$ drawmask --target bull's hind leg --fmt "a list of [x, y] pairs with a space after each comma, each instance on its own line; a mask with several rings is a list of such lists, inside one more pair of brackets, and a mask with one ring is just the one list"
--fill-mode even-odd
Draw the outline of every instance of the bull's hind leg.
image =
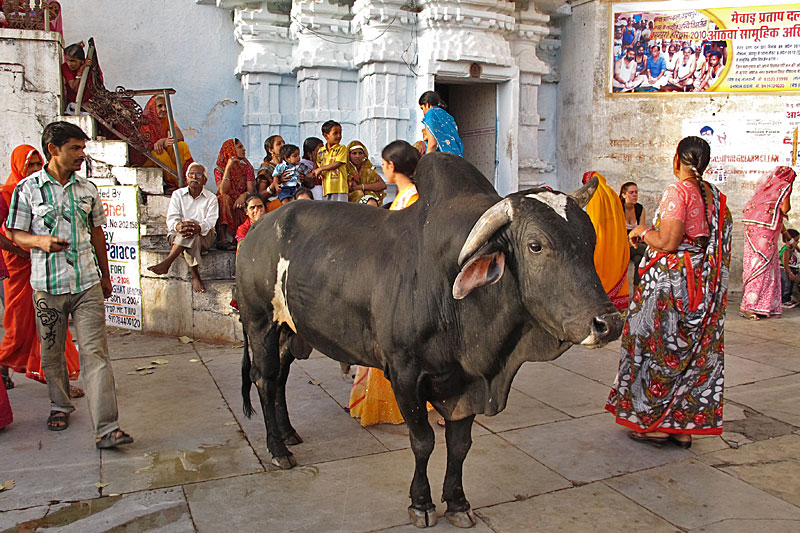
[[286, 385], [292, 362], [295, 360], [289, 345], [289, 337], [281, 333], [280, 362], [279, 376], [277, 380], [278, 388], [276, 395], [276, 412], [278, 428], [282, 439], [285, 444], [290, 446], [300, 444], [303, 440], [292, 426], [289, 417], [286, 398]]
[[463, 463], [472, 444], [471, 433], [474, 415], [457, 421], [446, 421], [446, 427], [445, 431], [447, 451], [447, 466], [444, 483], [442, 501], [447, 503], [446, 517], [450, 523], [458, 527], [468, 528], [473, 526], [478, 522], [470, 509], [470, 505], [464, 494], [462, 478]]
[[281, 375], [281, 364], [278, 339], [278, 328], [273, 324], [264, 323], [260, 329], [258, 324], [248, 324], [247, 331], [253, 356], [254, 367], [251, 371], [252, 378], [257, 387], [261, 403], [266, 429], [266, 437], [268, 450], [272, 456], [272, 463], [282, 469], [288, 469], [294, 467], [297, 463], [293, 456], [284, 443], [278, 422], [277, 409], [277, 398], [279, 391], [279, 379]]
[[434, 448], [435, 440], [434, 432], [429, 423], [425, 401], [419, 397], [415, 376], [417, 375], [415, 369], [406, 368], [401, 372], [402, 376], [392, 380], [392, 384], [399, 407], [409, 429], [411, 447], [415, 457], [415, 470], [410, 489], [411, 504], [408, 509], [410, 519], [414, 526], [421, 528], [435, 526], [437, 519], [435, 507], [431, 499], [430, 486], [427, 474], [427, 467], [430, 456]]

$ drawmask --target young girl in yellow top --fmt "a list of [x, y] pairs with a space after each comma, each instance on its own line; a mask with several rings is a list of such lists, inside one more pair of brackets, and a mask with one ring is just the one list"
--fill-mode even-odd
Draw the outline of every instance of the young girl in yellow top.
[[[389, 381], [385, 377], [380, 369], [358, 366], [350, 398], [349, 408], [351, 416], [361, 419], [361, 426], [368, 426], [382, 423], [399, 424], [404, 422]], [[418, 194], [412, 179], [420, 157], [419, 152], [405, 141], [397, 140], [386, 146], [382, 152], [382, 170], [388, 182], [397, 184], [398, 193], [390, 208], [392, 210], [400, 210], [410, 206], [418, 199]], [[428, 410], [432, 408], [429, 403]]]

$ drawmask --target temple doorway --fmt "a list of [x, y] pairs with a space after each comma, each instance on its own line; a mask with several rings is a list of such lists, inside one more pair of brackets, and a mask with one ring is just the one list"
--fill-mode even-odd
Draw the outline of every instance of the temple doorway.
[[448, 105], [448, 111], [455, 118], [464, 147], [464, 158], [477, 167], [491, 183], [495, 184], [495, 179], [497, 164], [497, 84], [491, 83], [442, 83], [436, 82], [435, 89]]

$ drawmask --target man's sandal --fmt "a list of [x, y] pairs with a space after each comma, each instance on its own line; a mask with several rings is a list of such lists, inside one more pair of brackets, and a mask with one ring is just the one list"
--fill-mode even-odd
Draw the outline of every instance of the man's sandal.
[[62, 431], [67, 429], [69, 425], [70, 414], [62, 411], [52, 410], [50, 413], [47, 420], [47, 428], [52, 431]]
[[106, 449], [113, 448], [117, 446], [129, 444], [134, 442], [134, 440], [130, 435], [119, 429], [110, 432], [96, 440], [96, 449]]
[[3, 386], [4, 386], [6, 390], [10, 390], [14, 388], [15, 384], [14, 383], [9, 375], [3, 374], [2, 376]]
[[81, 398], [85, 396], [85, 391], [79, 387], [70, 385], [69, 391], [69, 395], [71, 399], [76, 399]]

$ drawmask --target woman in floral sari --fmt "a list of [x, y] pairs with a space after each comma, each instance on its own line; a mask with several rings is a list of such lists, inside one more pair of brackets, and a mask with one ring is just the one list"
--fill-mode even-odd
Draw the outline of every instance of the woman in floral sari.
[[237, 139], [228, 139], [223, 144], [220, 150], [214, 172], [217, 189], [217, 197], [219, 201], [219, 217], [217, 225], [218, 247], [225, 249], [235, 249], [236, 245], [233, 239], [238, 227], [248, 219], [245, 210], [245, 201], [248, 195], [255, 192], [255, 175], [253, 167], [246, 158], [246, 151], [241, 141]]
[[724, 326], [730, 261], [732, 220], [726, 205], [726, 197], [715, 187], [701, 179], [710, 159], [710, 146], [699, 137], [687, 137], [680, 142], [673, 163], [673, 171], [679, 181], [669, 185], [663, 195], [652, 228], [638, 225], [629, 233], [632, 244], [642, 240], [649, 246], [640, 270], [641, 280], [634, 293], [623, 332], [619, 370], [605, 409], [615, 414], [618, 423], [632, 430], [628, 434], [631, 439], [660, 446], [672, 442], [683, 448], [690, 448], [692, 435], [720, 434], [722, 430]]
[[781, 283], [778, 239], [781, 232], [786, 232], [782, 222], [790, 208], [789, 199], [796, 174], [790, 167], [780, 166], [758, 182], [754, 195], [747, 203], [743, 212], [743, 222], [745, 229], [745, 237], [743, 259], [743, 296], [741, 306], [742, 315], [755, 321], [762, 317], [780, 316], [782, 311], [781, 302]]

